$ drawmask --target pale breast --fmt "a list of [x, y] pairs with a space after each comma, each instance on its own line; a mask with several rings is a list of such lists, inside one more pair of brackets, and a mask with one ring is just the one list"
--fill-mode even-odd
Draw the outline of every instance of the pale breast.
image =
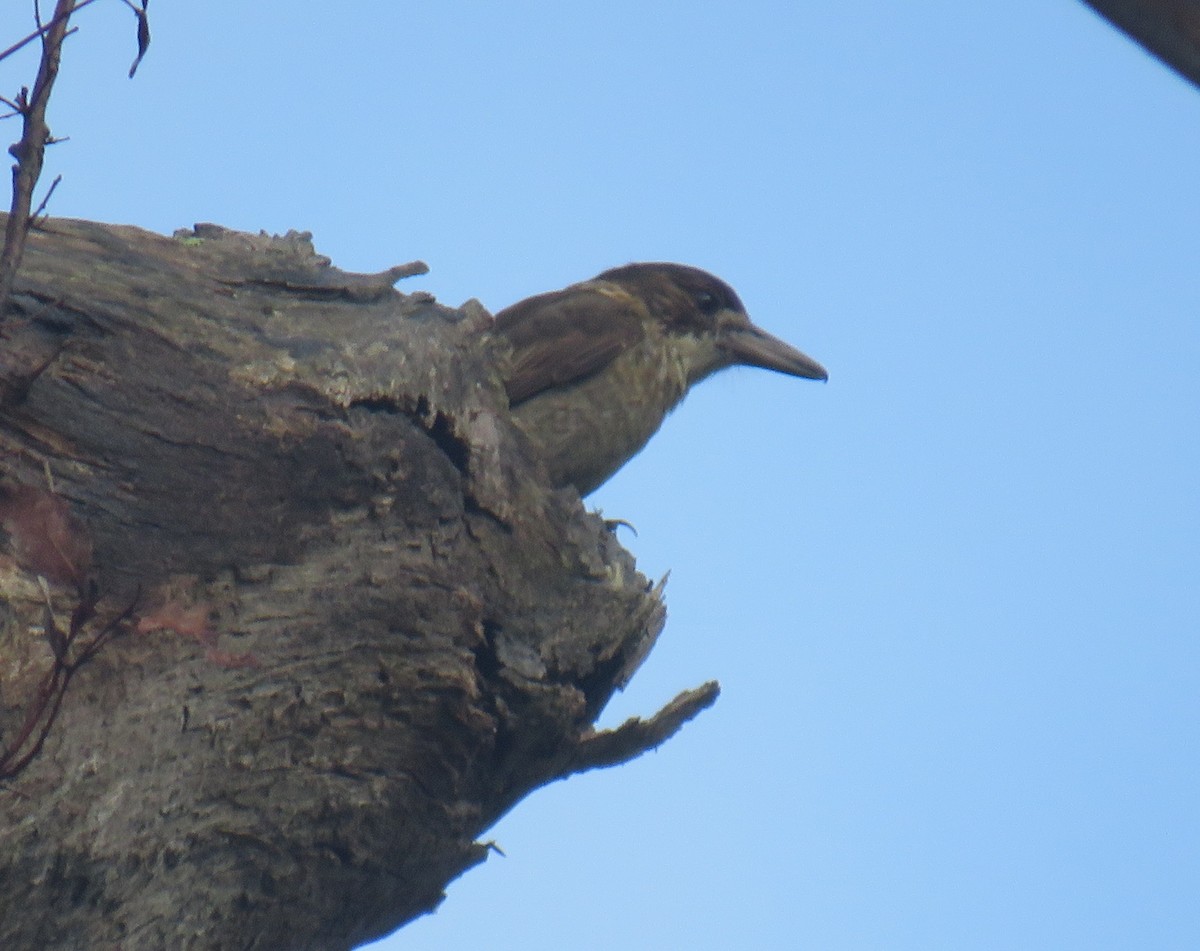
[[558, 485], [574, 484], [583, 496], [594, 490], [644, 447], [673, 407], [683, 398], [689, 384], [690, 356], [670, 346], [664, 348], [661, 340], [639, 343], [616, 358], [603, 371], [570, 386], [547, 391], [519, 405], [513, 413], [518, 422], [540, 448], [552, 482]]

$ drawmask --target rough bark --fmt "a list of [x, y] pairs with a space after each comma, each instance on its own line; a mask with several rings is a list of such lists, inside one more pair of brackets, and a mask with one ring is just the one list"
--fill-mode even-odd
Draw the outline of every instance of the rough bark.
[[[313, 254], [306, 235], [267, 239], [204, 225], [170, 239], [131, 228], [53, 220], [31, 235], [0, 340], [0, 748], [16, 741], [51, 671], [70, 671], [60, 711], [38, 756], [0, 787], [0, 948], [351, 948], [436, 906], [447, 882], [488, 855], [480, 833], [533, 788], [576, 771], [623, 761], [659, 743], [716, 696], [715, 684], [684, 694], [654, 718], [600, 734], [591, 729], [597, 713], [645, 657], [665, 619], [659, 592], [572, 491], [551, 491], [508, 413], [484, 310], [472, 301], [456, 311], [391, 287], [402, 271], [346, 275]], [[110, 639], [84, 664], [82, 646], [104, 631]]]

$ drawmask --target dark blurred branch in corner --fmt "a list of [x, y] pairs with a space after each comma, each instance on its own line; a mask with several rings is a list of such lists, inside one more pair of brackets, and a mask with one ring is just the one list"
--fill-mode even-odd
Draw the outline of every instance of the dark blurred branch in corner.
[[1200, 86], [1200, 0], [1083, 0], [1091, 7], [1180, 74], [1195, 84]]

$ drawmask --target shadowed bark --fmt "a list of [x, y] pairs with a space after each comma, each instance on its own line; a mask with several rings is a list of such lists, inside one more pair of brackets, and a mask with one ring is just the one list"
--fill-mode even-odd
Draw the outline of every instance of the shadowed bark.
[[[713, 683], [681, 695], [656, 717], [601, 734], [591, 729], [598, 712], [649, 651], [665, 619], [660, 597], [598, 518], [586, 512], [573, 492], [548, 490], [522, 436], [512, 428], [483, 309], [472, 301], [455, 311], [391, 288], [403, 268], [372, 276], [341, 273], [313, 253], [306, 236], [256, 237], [205, 225], [170, 239], [131, 228], [56, 220], [31, 233], [0, 344], [0, 749], [32, 748], [55, 671], [68, 683], [41, 752], [0, 787], [0, 948], [347, 948], [387, 932], [437, 904], [448, 881], [487, 856], [478, 836], [534, 787], [583, 769], [622, 762], [661, 742], [717, 696]], [[89, 659], [85, 648], [103, 633], [106, 642]]]

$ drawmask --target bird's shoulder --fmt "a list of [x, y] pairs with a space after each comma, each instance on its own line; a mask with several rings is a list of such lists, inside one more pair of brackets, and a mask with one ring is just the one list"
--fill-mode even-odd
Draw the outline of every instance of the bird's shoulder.
[[514, 406], [550, 388], [566, 386], [595, 374], [609, 364], [617, 355], [643, 338], [648, 316], [645, 305], [638, 297], [609, 282], [591, 281], [558, 291], [538, 295], [519, 302], [497, 313], [493, 331], [511, 346], [512, 357], [506, 385], [510, 403]]

